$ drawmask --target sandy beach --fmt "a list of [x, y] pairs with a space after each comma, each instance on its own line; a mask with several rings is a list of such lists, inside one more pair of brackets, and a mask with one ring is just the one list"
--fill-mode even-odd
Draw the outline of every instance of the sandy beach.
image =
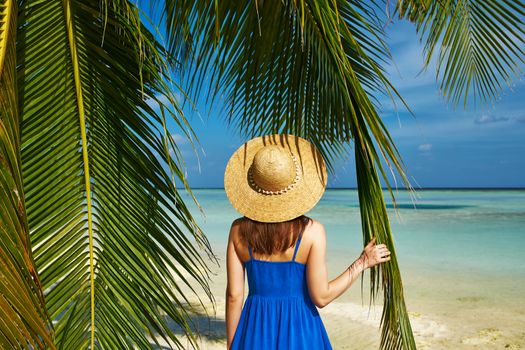
[[[452, 274], [440, 280], [437, 275], [408, 270], [404, 275], [404, 282], [407, 305], [418, 349], [525, 349], [525, 303], [514, 303], [522, 297], [525, 290], [523, 280], [517, 281], [513, 278], [496, 277], [489, 283], [471, 278], [458, 279]], [[380, 336], [379, 324], [382, 310], [382, 298], [377, 299], [369, 310], [368, 285], [368, 274], [365, 274], [362, 299], [359, 280], [341, 297], [324, 308], [319, 310], [334, 349], [378, 349]], [[194, 329], [199, 331], [201, 335], [199, 342], [202, 349], [225, 349], [225, 287], [226, 277], [225, 270], [221, 267], [215, 268], [211, 284], [216, 303], [215, 313], [205, 295], [200, 295], [207, 308], [201, 314], [194, 317]], [[332, 276], [343, 267], [343, 263], [329, 260], [330, 265], [329, 272]], [[439, 288], [446, 283], [447, 289]], [[195, 297], [194, 305], [199, 304]]]
[[[514, 193], [438, 193], [424, 194], [422, 210], [401, 209], [401, 220], [391, 215], [407, 307], [418, 349], [525, 349], [525, 272], [520, 256], [524, 240], [525, 209], [523, 203], [525, 191]], [[224, 297], [226, 284], [225, 249], [229, 224], [236, 214], [229, 207], [221, 191], [208, 191], [200, 195], [208, 217], [203, 224], [220, 266], [213, 265], [210, 284], [216, 303], [215, 313], [210, 302], [205, 304], [206, 308], [194, 317], [195, 328], [200, 334], [201, 349], [225, 349]], [[364, 277], [362, 296], [360, 279], [344, 294], [326, 307], [319, 310], [334, 349], [378, 349], [380, 338], [379, 324], [382, 310], [381, 295], [369, 309], [369, 276], [367, 271]], [[311, 215], [325, 223], [327, 231], [327, 262], [329, 277], [334, 278], [350, 264], [360, 253], [361, 242], [357, 202], [347, 201], [348, 194], [329, 190], [326, 196]], [[208, 301], [203, 294], [201, 300]], [[339, 203], [339, 196], [345, 200]]]

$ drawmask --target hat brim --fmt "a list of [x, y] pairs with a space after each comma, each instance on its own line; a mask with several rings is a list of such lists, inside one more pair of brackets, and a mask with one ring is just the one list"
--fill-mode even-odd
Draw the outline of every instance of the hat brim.
[[[293, 135], [276, 134], [267, 136], [257, 137], [245, 143], [237, 149], [228, 162], [225, 172], [224, 187], [229, 200], [234, 208], [243, 215], [253, 220], [264, 222], [281, 222], [293, 219], [304, 214], [314, 207], [323, 195], [327, 182], [327, 172], [325, 163], [322, 156], [315, 146], [303, 138]], [[248, 171], [255, 155], [261, 148], [270, 144], [280, 146], [288, 150], [297, 157], [300, 168], [300, 179], [293, 188], [282, 194], [265, 194], [258, 192], [249, 184]]]

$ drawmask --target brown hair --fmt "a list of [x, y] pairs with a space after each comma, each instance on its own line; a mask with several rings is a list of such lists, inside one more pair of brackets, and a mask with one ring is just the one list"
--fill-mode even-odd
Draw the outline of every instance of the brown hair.
[[284, 252], [289, 248], [294, 245], [305, 228], [311, 219], [304, 214], [294, 219], [288, 221], [273, 223], [260, 222], [244, 217], [240, 222], [239, 231], [241, 240], [252, 248], [253, 251], [265, 255], [270, 255], [279, 252]]

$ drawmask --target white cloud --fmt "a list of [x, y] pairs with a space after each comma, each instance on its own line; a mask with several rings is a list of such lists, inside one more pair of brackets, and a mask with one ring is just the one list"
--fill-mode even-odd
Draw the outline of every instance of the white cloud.
[[177, 145], [180, 145], [188, 143], [188, 139], [184, 136], [180, 134], [176, 133], [171, 134], [171, 135]]
[[432, 144], [428, 143], [424, 144], [420, 144], [418, 147], [418, 150], [424, 152], [429, 152], [432, 148]]
[[[168, 107], [172, 106], [169, 99], [167, 95], [162, 94], [158, 94], [155, 96], [156, 100], [152, 98], [147, 99], [146, 101], [151, 108], [158, 109], [159, 107], [159, 103]], [[184, 97], [180, 92], [174, 92], [173, 95], [174, 100], [180, 105], [183, 101]]]
[[159, 102], [163, 104], [167, 104], [169, 102], [166, 96], [160, 94], [155, 96], [156, 100], [154, 98], [150, 98], [146, 100], [147, 104], [151, 107], [155, 109], [158, 109], [159, 105]]
[[484, 114], [474, 120], [474, 123], [479, 124], [485, 124], [503, 122], [507, 121], [510, 119], [508, 117], [500, 116], [494, 116], [486, 114]]

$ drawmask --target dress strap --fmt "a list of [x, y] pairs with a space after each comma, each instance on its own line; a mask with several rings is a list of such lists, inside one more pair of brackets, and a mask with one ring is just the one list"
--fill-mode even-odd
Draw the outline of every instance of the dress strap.
[[293, 256], [292, 261], [295, 261], [296, 256], [298, 249], [299, 246], [301, 242], [302, 236], [302, 232], [298, 239], [296, 243]]

